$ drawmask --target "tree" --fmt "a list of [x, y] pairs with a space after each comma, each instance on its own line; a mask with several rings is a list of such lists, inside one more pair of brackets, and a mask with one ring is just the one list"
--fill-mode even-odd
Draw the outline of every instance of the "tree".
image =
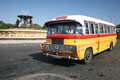
[[116, 28], [120, 28], [120, 24], [119, 23], [116, 27]]
[[43, 27], [38, 24], [34, 24], [33, 23], [32, 28], [37, 29], [43, 29], [41, 28]]
[[0, 28], [3, 29], [5, 27], [2, 27], [6, 24], [2, 21], [0, 21]]
[[[5, 29], [12, 28], [16, 28], [16, 25], [15, 24], [7, 23], [6, 23], [2, 21], [0, 21], [0, 29]], [[34, 29], [40, 29], [47, 30], [47, 27], [44, 27], [38, 24], [33, 24], [32, 27]], [[31, 28], [30, 26], [29, 28]]]
[[6, 29], [11, 28], [15, 28], [15, 25], [14, 24], [6, 23], [2, 21], [0, 21], [0, 29]]
[[48, 27], [44, 26], [41, 28], [44, 30], [48, 30]]

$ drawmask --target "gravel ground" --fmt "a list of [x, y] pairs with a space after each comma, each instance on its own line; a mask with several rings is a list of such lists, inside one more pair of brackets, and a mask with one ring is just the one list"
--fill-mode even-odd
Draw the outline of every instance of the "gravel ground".
[[[30, 78], [31, 76], [31, 80], [65, 80], [69, 79], [74, 80], [120, 80], [120, 51], [119, 53], [120, 45], [120, 40], [118, 40], [116, 47], [110, 53], [109, 51], [101, 52], [103, 53], [95, 56], [93, 62], [90, 64], [86, 64], [88, 65], [83, 64], [79, 61], [64, 59], [58, 59], [41, 55], [40, 52], [39, 44], [0, 44], [0, 80], [27, 80], [28, 76]], [[23, 76], [25, 77], [22, 77]]]

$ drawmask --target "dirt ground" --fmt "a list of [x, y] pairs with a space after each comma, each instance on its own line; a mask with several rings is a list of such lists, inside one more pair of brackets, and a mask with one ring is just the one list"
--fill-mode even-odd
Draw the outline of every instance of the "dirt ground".
[[[92, 63], [87, 65], [83, 64], [79, 61], [72, 60], [68, 61], [68, 59], [58, 59], [41, 55], [40, 52], [39, 44], [13, 44], [15, 45], [9, 44], [10, 45], [4, 44], [0, 44], [0, 80], [19, 80], [19, 77], [30, 75], [39, 74], [41, 74], [43, 75], [33, 79], [30, 80], [65, 80], [67, 77], [67, 79], [76, 80], [120, 80], [120, 42], [120, 38], [118, 41], [117, 39], [117, 44], [115, 48], [111, 52], [107, 51], [103, 52], [100, 54], [95, 56], [93, 61]], [[48, 74], [50, 75], [44, 75], [42, 74]], [[65, 78], [60, 78], [63, 76]], [[56, 78], [55, 76], [56, 74]], [[53, 77], [50, 77], [51, 76]]]

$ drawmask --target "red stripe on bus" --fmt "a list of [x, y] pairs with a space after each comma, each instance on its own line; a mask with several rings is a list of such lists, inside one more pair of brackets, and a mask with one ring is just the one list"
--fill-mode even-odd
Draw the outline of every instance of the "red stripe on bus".
[[116, 36], [116, 34], [88, 34], [84, 35], [74, 34], [50, 34], [46, 37], [49, 38], [56, 38], [69, 39], [85, 39], [94, 38], [103, 37], [112, 36]]

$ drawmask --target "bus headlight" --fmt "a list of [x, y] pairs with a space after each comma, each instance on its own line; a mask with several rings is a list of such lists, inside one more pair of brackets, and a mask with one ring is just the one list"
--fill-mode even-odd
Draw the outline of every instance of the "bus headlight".
[[66, 47], [65, 50], [75, 52], [76, 51], [76, 47], [74, 46], [64, 46]]
[[43, 44], [42, 48], [43, 46], [43, 49], [48, 49], [49, 51], [50, 47], [50, 46], [46, 44]]

